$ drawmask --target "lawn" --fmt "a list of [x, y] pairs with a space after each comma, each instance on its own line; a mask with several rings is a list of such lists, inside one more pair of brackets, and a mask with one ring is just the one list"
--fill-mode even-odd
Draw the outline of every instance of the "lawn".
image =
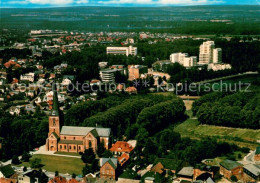
[[[41, 164], [43, 164], [42, 170], [43, 169], [53, 172], [58, 171], [61, 173], [67, 173], [71, 174], [74, 173], [78, 175], [82, 174], [82, 169], [84, 166], [84, 164], [80, 158], [76, 158], [66, 157], [51, 155], [42, 155], [38, 154], [36, 155], [32, 155], [34, 156], [30, 159], [39, 158], [41, 159]], [[25, 162], [20, 165], [29, 167], [31, 163]]]
[[75, 156], [82, 156], [78, 153], [68, 152], [58, 152], [58, 151], [53, 154], [56, 154], [64, 155]]
[[223, 127], [208, 125], [200, 125], [197, 119], [187, 119], [186, 121], [180, 124], [174, 128], [174, 131], [178, 132], [184, 137], [189, 137], [194, 139], [198, 139], [203, 138], [208, 136], [212, 136], [216, 137], [220, 140], [223, 140], [229, 142], [234, 143], [242, 147], [248, 147], [251, 149], [255, 150], [256, 147], [260, 145], [255, 141], [260, 140], [260, 130], [245, 129], [237, 128], [233, 128]]

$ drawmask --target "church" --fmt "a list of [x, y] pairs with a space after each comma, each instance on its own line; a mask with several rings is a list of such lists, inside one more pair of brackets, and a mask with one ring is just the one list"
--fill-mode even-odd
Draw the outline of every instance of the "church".
[[85, 127], [63, 126], [62, 125], [58, 103], [57, 91], [54, 83], [53, 85], [53, 106], [51, 112], [49, 116], [49, 130], [48, 137], [46, 140], [46, 150], [49, 151], [72, 152], [76, 153], [83, 152], [87, 149], [92, 148], [96, 152], [99, 143], [103, 142], [105, 148], [108, 149], [110, 144], [109, 142], [111, 133], [111, 128]]

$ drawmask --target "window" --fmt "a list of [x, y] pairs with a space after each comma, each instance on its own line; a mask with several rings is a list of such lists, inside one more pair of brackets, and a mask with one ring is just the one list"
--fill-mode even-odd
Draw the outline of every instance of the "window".
[[80, 145], [79, 147], [78, 147], [80, 151], [81, 149]]
[[75, 140], [75, 137], [72, 138]]
[[66, 149], [66, 145], [64, 145], [64, 149]]
[[60, 149], [62, 149], [62, 145], [60, 145]]
[[89, 148], [93, 147], [92, 146], [92, 144], [90, 140], [89, 142]]
[[56, 126], [56, 122], [54, 117], [53, 120], [53, 126]]
[[66, 139], [66, 136], [63, 138]]
[[74, 146], [74, 150], [76, 150], [76, 146]]
[[69, 146], [69, 149], [71, 149], [71, 146]]

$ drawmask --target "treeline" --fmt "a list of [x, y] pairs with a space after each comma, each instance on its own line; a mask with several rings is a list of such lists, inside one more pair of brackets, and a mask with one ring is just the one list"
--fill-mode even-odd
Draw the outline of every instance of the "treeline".
[[[139, 114], [146, 114], [142, 111], [149, 107], [158, 105], [165, 102], [172, 100], [175, 96], [166, 97], [161, 95], [142, 95], [140, 96], [136, 96], [126, 100], [120, 105], [110, 108], [106, 112], [101, 112], [84, 120], [83, 126], [94, 126], [97, 124], [102, 126], [111, 128], [112, 132], [115, 137], [120, 138], [124, 135], [128, 138], [135, 138], [137, 134], [136, 135], [137, 130], [141, 128], [142, 122], [140, 117], [138, 121]], [[163, 119], [168, 120], [166, 117], [169, 111], [161, 112], [161, 120]], [[159, 108], [155, 108], [148, 114], [145, 115], [147, 116], [157, 112], [159, 117], [159, 111], [154, 111]], [[183, 109], [182, 103], [177, 103], [177, 102], [173, 104]], [[169, 110], [175, 110], [175, 107], [171, 105], [168, 105]], [[174, 117], [169, 114], [168, 118], [169, 117]], [[161, 121], [157, 121], [158, 124]], [[169, 103], [172, 104], [174, 103]]]
[[66, 112], [64, 119], [64, 124], [68, 126], [77, 126], [82, 125], [82, 123], [85, 119], [98, 113], [98, 112], [102, 112], [112, 107], [120, 104], [130, 96], [127, 95], [122, 95], [118, 96], [109, 96], [103, 99], [95, 101], [89, 100], [91, 101], [82, 102], [74, 105], [69, 109]]
[[234, 94], [230, 94], [212, 93], [204, 96], [197, 100], [193, 104], [193, 113], [197, 116], [200, 123], [205, 124], [222, 126], [246, 128], [259, 129], [260, 109], [260, 96], [258, 91], [251, 92], [239, 92]]
[[1, 111], [0, 124], [0, 134], [3, 139], [2, 149], [0, 149], [0, 160], [6, 160], [11, 159], [14, 155], [18, 156], [35, 148], [45, 144], [48, 131], [48, 118], [42, 113], [38, 112], [31, 116], [23, 115], [25, 116], [16, 117], [12, 116], [8, 113]]

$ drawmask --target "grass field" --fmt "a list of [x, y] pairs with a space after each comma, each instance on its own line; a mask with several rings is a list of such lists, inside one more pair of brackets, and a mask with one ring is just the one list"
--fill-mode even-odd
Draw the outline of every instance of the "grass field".
[[55, 152], [54, 154], [66, 155], [73, 156], [82, 156], [78, 153], [68, 152]]
[[174, 128], [174, 131], [179, 132], [182, 136], [183, 137], [187, 137], [195, 139], [199, 139], [207, 137], [207, 136], [216, 137], [220, 140], [223, 140], [227, 142], [234, 143], [242, 147], [248, 147], [251, 149], [255, 150], [256, 147], [260, 145], [255, 141], [260, 140], [260, 130], [245, 129], [237, 128], [232, 128], [215, 126], [207, 125], [200, 125], [197, 119], [187, 119], [186, 121], [180, 124]]
[[[38, 154], [36, 155], [32, 155], [34, 156], [30, 159], [39, 158], [41, 159], [41, 164], [43, 164], [42, 170], [43, 169], [53, 172], [58, 171], [61, 173], [67, 173], [71, 174], [74, 173], [78, 175], [82, 174], [82, 169], [84, 166], [84, 164], [80, 158], [75, 158], [58, 156], [50, 155], [42, 155]], [[31, 163], [25, 162], [20, 165], [29, 167]]]

